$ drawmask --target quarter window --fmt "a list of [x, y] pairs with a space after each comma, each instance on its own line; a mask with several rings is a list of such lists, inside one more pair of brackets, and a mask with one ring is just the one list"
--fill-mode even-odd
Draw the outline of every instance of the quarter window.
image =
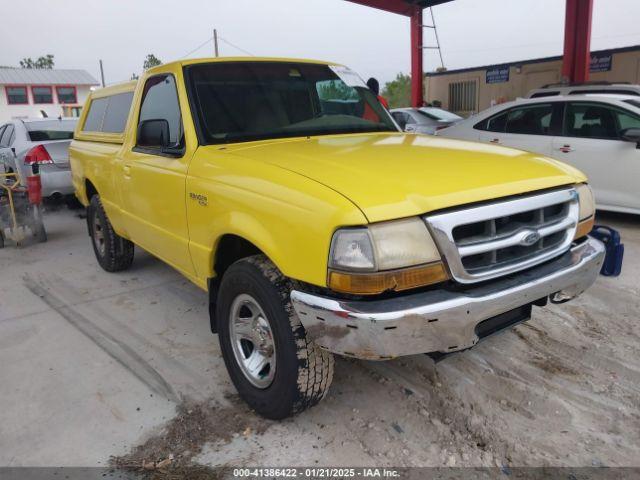
[[18, 104], [28, 104], [28, 99], [27, 88], [22, 86], [18, 86], [12, 87], [8, 86], [5, 87], [7, 95], [7, 100], [9, 105]]
[[31, 87], [33, 99], [34, 104], [53, 104], [53, 94], [52, 87], [48, 86], [33, 86]]
[[60, 86], [56, 88], [56, 92], [58, 99], [58, 103], [63, 104], [73, 104], [77, 103], [77, 92], [75, 87], [71, 86]]
[[120, 133], [124, 132], [133, 97], [133, 92], [127, 92], [102, 98], [92, 99], [82, 131], [112, 133]]
[[158, 75], [147, 80], [143, 93], [143, 98], [139, 118], [139, 124], [146, 120], [166, 120], [169, 127], [169, 143], [172, 145], [178, 145], [182, 143], [182, 138], [183, 134], [182, 129], [181, 117], [175, 80], [172, 75]]

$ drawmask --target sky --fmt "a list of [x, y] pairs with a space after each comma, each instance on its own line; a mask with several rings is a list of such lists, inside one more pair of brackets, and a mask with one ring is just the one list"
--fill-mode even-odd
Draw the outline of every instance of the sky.
[[[83, 68], [99, 80], [99, 59], [103, 59], [106, 84], [128, 80], [133, 73], [140, 74], [145, 55], [152, 53], [165, 62], [187, 57], [193, 58], [213, 56], [213, 28], [219, 31], [221, 56], [246, 55], [309, 58], [334, 61], [348, 65], [364, 77], [375, 76], [383, 83], [410, 69], [409, 22], [407, 18], [361, 6], [344, 0], [55, 0], [32, 0], [19, 2], [3, 0], [0, 34], [0, 66], [18, 66], [21, 58], [53, 54], [57, 68]], [[445, 65], [449, 69], [500, 63], [562, 54], [565, 0], [456, 0], [433, 8]], [[640, 44], [640, 0], [594, 0], [594, 17], [592, 35], [592, 50]], [[424, 53], [426, 71], [439, 67], [437, 51], [429, 50]], [[426, 28], [425, 45], [435, 45], [433, 33]], [[429, 23], [429, 13], [425, 10], [425, 23]]]

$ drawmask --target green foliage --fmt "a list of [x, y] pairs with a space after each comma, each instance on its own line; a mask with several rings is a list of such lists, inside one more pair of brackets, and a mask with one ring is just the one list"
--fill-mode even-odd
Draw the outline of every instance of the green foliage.
[[30, 57], [24, 58], [20, 61], [20, 68], [39, 69], [53, 69], [54, 65], [54, 55], [50, 54], [44, 55], [46, 56], [41, 56], [35, 60], [31, 59]]
[[357, 101], [359, 98], [357, 91], [343, 82], [338, 80], [329, 80], [327, 81], [319, 82], [317, 88], [320, 99], [324, 101], [339, 100], [352, 100]]
[[162, 61], [159, 59], [153, 54], [148, 54], [143, 64], [143, 70], [147, 70], [151, 68], [162, 64]]
[[395, 80], [386, 83], [383, 89], [382, 94], [388, 101], [391, 109], [396, 108], [411, 107], [411, 77], [402, 73], [398, 73]]

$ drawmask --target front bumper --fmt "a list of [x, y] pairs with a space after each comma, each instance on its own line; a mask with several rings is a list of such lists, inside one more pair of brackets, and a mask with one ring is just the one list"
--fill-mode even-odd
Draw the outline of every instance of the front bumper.
[[551, 296], [559, 301], [567, 301], [579, 295], [592, 285], [597, 277], [604, 259], [605, 251], [603, 244], [589, 236], [586, 241], [574, 246], [563, 255], [542, 265], [461, 291], [439, 289], [383, 300], [339, 300], [294, 290], [291, 294], [293, 306], [310, 339], [329, 351], [362, 359], [379, 360], [414, 354], [435, 352], [448, 353], [469, 348], [478, 342], [477, 325], [483, 321]]

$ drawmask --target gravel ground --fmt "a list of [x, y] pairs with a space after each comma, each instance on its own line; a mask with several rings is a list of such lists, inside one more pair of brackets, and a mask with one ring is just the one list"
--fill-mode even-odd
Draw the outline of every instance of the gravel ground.
[[0, 251], [0, 466], [104, 466], [110, 464], [138, 467], [203, 465], [460, 466], [640, 466], [640, 233], [640, 217], [606, 214], [598, 220], [621, 230], [626, 247], [624, 273], [618, 278], [599, 278], [595, 286], [577, 300], [564, 305], [534, 308], [533, 320], [492, 337], [471, 350], [451, 356], [436, 364], [423, 354], [383, 363], [337, 359], [335, 378], [327, 399], [311, 411], [279, 423], [263, 420], [248, 410], [235, 394], [223, 364], [216, 337], [209, 333], [205, 293], [147, 254], [137, 251], [133, 269], [116, 275], [103, 272], [95, 262], [83, 220], [74, 212], [63, 210], [46, 214], [49, 243]]

